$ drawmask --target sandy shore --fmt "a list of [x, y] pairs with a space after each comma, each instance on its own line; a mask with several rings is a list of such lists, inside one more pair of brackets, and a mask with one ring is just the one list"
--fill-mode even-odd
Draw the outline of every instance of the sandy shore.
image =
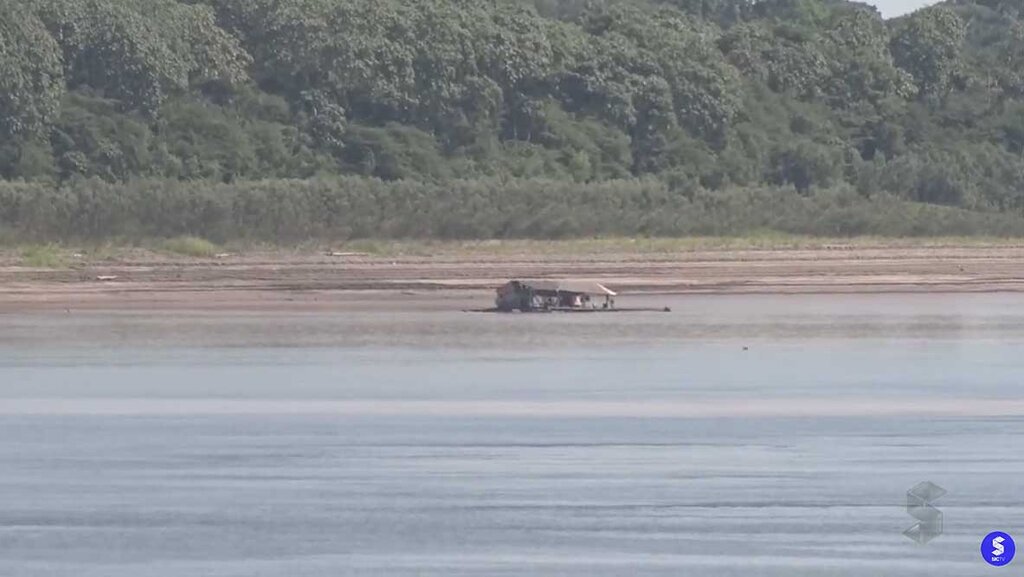
[[659, 253], [610, 253], [578, 255], [496, 251], [409, 256], [379, 256], [357, 253], [307, 253], [261, 252], [205, 258], [178, 257], [140, 251], [98, 261], [77, 255], [57, 268], [25, 267], [14, 257], [0, 259], [0, 312], [77, 309], [252, 310], [439, 309], [488, 304], [493, 288], [510, 278], [548, 278], [598, 280], [623, 293], [674, 294], [909, 292], [971, 292], [1024, 291], [1024, 246], [886, 247], [831, 246], [783, 249], [699, 249]]

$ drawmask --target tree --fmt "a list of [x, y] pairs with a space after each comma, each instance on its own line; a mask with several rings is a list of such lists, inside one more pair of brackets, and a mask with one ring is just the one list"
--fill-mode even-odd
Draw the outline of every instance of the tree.
[[63, 51], [66, 76], [70, 88], [86, 86], [103, 91], [105, 96], [121, 101], [126, 108], [139, 110], [149, 115], [156, 115], [168, 93], [184, 91], [192, 86], [216, 80], [232, 85], [245, 81], [249, 57], [231, 36], [215, 25], [213, 13], [208, 6], [183, 4], [174, 0], [140, 0], [128, 3], [117, 0], [40, 0], [36, 10]]
[[933, 100], [942, 98], [951, 90], [963, 67], [962, 54], [966, 30], [964, 22], [951, 10], [941, 6], [916, 11], [897, 24], [890, 46], [896, 65], [909, 73], [915, 81], [919, 98]]
[[816, 40], [789, 27], [773, 25], [763, 22], [752, 22], [739, 25], [728, 31], [719, 42], [719, 47], [733, 65], [737, 67], [747, 78], [766, 83], [773, 91], [789, 93], [799, 98], [814, 99], [820, 94], [823, 82], [829, 73], [829, 63]]
[[888, 48], [890, 37], [884, 22], [877, 12], [864, 8], [855, 8], [839, 12], [833, 19], [824, 36], [824, 51], [830, 67], [824, 90], [829, 96], [834, 106], [849, 108], [863, 102], [875, 104], [886, 98], [893, 96], [901, 98], [910, 97], [913, 93], [913, 79], [904, 71], [896, 67]]
[[64, 91], [61, 55], [56, 42], [50, 36], [40, 20], [22, 4], [14, 0], [0, 0], [0, 138], [19, 138], [37, 136], [45, 133], [58, 111], [61, 97]]

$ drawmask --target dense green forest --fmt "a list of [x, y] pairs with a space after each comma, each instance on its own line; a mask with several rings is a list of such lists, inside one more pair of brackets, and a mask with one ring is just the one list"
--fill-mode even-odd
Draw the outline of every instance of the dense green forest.
[[830, 0], [0, 0], [0, 234], [5, 238], [60, 238], [198, 234], [214, 238], [296, 239], [306, 237], [541, 237], [604, 234], [734, 234], [764, 228], [811, 234], [1024, 234], [1024, 4], [1019, 0], [954, 0], [886, 22], [870, 5]]

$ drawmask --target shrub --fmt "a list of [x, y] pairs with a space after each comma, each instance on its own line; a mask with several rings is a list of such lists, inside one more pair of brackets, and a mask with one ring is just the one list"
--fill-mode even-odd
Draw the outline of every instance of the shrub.
[[212, 243], [202, 238], [191, 236], [181, 236], [164, 241], [161, 246], [164, 250], [175, 254], [192, 257], [211, 257], [218, 253], [218, 247]]
[[51, 244], [44, 245], [34, 245], [26, 247], [22, 250], [20, 263], [22, 266], [36, 268], [60, 268], [65, 266], [65, 260], [58, 247]]

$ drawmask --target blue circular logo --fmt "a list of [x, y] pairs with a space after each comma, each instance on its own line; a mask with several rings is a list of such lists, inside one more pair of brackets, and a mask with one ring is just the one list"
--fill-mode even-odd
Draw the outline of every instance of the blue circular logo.
[[983, 540], [980, 549], [983, 559], [990, 565], [1000, 567], [1008, 564], [1013, 560], [1015, 553], [1015, 543], [1011, 536], [1004, 532], [997, 531], [989, 533]]

